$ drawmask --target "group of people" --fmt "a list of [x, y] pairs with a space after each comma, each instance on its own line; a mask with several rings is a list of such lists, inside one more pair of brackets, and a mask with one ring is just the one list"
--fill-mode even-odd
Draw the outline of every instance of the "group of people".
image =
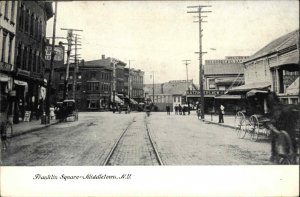
[[190, 114], [190, 109], [189, 105], [182, 105], [182, 107], [179, 103], [179, 105], [176, 104], [174, 108], [175, 112], [175, 115], [186, 115], [186, 112], [189, 116]]

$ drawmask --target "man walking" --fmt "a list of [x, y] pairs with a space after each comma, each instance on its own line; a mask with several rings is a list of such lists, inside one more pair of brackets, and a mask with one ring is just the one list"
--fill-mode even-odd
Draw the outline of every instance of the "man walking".
[[179, 114], [180, 115], [182, 115], [182, 106], [179, 104], [178, 108]]
[[223, 114], [224, 116], [224, 111], [225, 107], [222, 105], [220, 105], [219, 116], [219, 123], [224, 123]]
[[177, 103], [174, 108], [175, 108], [175, 115], [178, 115], [178, 108]]
[[170, 115], [170, 106], [168, 104], [166, 107], [167, 115]]

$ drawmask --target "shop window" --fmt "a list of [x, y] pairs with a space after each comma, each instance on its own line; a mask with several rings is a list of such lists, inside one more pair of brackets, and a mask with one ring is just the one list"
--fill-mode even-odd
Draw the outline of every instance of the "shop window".
[[291, 98], [291, 104], [298, 105], [299, 101], [298, 102], [298, 98]]
[[281, 98], [281, 102], [284, 104], [288, 104], [288, 98]]

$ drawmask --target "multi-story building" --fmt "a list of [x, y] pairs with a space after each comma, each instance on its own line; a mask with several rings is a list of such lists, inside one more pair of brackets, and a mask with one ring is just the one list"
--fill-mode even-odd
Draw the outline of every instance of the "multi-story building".
[[[39, 100], [44, 94], [41, 90], [42, 86], [45, 86], [44, 75], [44, 52], [45, 48], [44, 46], [46, 34], [46, 28], [47, 20], [53, 16], [52, 3], [39, 1], [1, 1], [0, 5], [1, 9], [0, 16], [5, 20], [0, 24], [6, 27], [10, 26], [10, 29], [2, 28], [1, 33], [2, 40], [5, 40], [2, 45], [1, 58], [6, 64], [4, 65], [15, 65], [13, 68], [13, 82], [11, 86], [14, 98], [17, 98], [15, 105], [15, 109], [24, 109], [29, 111], [36, 112]], [[22, 114], [15, 110], [14, 123], [18, 122], [18, 116]]]
[[[243, 94], [247, 95], [251, 90], [254, 95], [253, 97], [248, 94], [249, 105], [253, 105], [261, 106], [259, 113], [267, 113], [268, 111], [266, 103], [266, 97], [262, 95], [265, 92], [272, 91], [277, 94], [283, 103], [290, 104], [299, 104], [299, 67], [300, 69], [299, 60], [299, 30], [296, 30], [276, 39], [268, 44], [253, 55], [243, 62], [245, 67], [245, 85], [233, 88], [229, 90], [229, 94]], [[246, 107], [251, 109], [251, 106]]]
[[14, 60], [15, 52], [16, 29], [17, 7], [17, 1], [0, 1], [0, 58], [0, 95], [8, 95], [12, 91], [13, 81], [13, 72], [15, 68], [15, 64]]
[[144, 102], [144, 92], [143, 88], [144, 72], [138, 69], [138, 70], [131, 68], [130, 71], [130, 79], [129, 76], [129, 68], [125, 68], [124, 71], [124, 85], [125, 93], [126, 97], [129, 97], [130, 95], [131, 103], [136, 104], [142, 102]]
[[[227, 113], [234, 113], [238, 110], [240, 105], [242, 101], [240, 95], [226, 95], [225, 92], [230, 88], [242, 85], [244, 84], [244, 67], [242, 62], [250, 56], [226, 56], [225, 59], [220, 59], [206, 60], [204, 67], [204, 101], [205, 103], [204, 108], [206, 112], [217, 112], [217, 108], [222, 104], [225, 108]], [[191, 99], [200, 101], [200, 91], [190, 91], [188, 97], [191, 97]]]

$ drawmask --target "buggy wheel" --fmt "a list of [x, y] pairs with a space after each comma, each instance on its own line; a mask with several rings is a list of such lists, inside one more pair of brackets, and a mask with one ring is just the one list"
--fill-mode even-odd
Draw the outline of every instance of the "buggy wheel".
[[281, 165], [292, 165], [292, 161], [286, 156], [280, 158], [278, 163]]
[[6, 143], [5, 141], [6, 145], [4, 146], [9, 147], [13, 136], [13, 128], [12, 123], [8, 121], [6, 124], [5, 128], [6, 136]]
[[237, 136], [242, 139], [243, 138], [245, 137], [247, 130], [247, 126], [245, 118], [241, 123], [240, 121], [240, 125], [236, 128]]
[[250, 124], [250, 128], [249, 133], [250, 131], [251, 140], [256, 141], [258, 140], [260, 132], [260, 126], [261, 126], [258, 120], [257, 116], [253, 115], [252, 115], [249, 120]]
[[237, 136], [240, 138], [244, 138], [244, 137], [246, 133], [246, 124], [245, 119], [246, 121], [244, 113], [239, 111], [239, 113], [238, 111], [235, 117], [235, 120], [234, 124]]

